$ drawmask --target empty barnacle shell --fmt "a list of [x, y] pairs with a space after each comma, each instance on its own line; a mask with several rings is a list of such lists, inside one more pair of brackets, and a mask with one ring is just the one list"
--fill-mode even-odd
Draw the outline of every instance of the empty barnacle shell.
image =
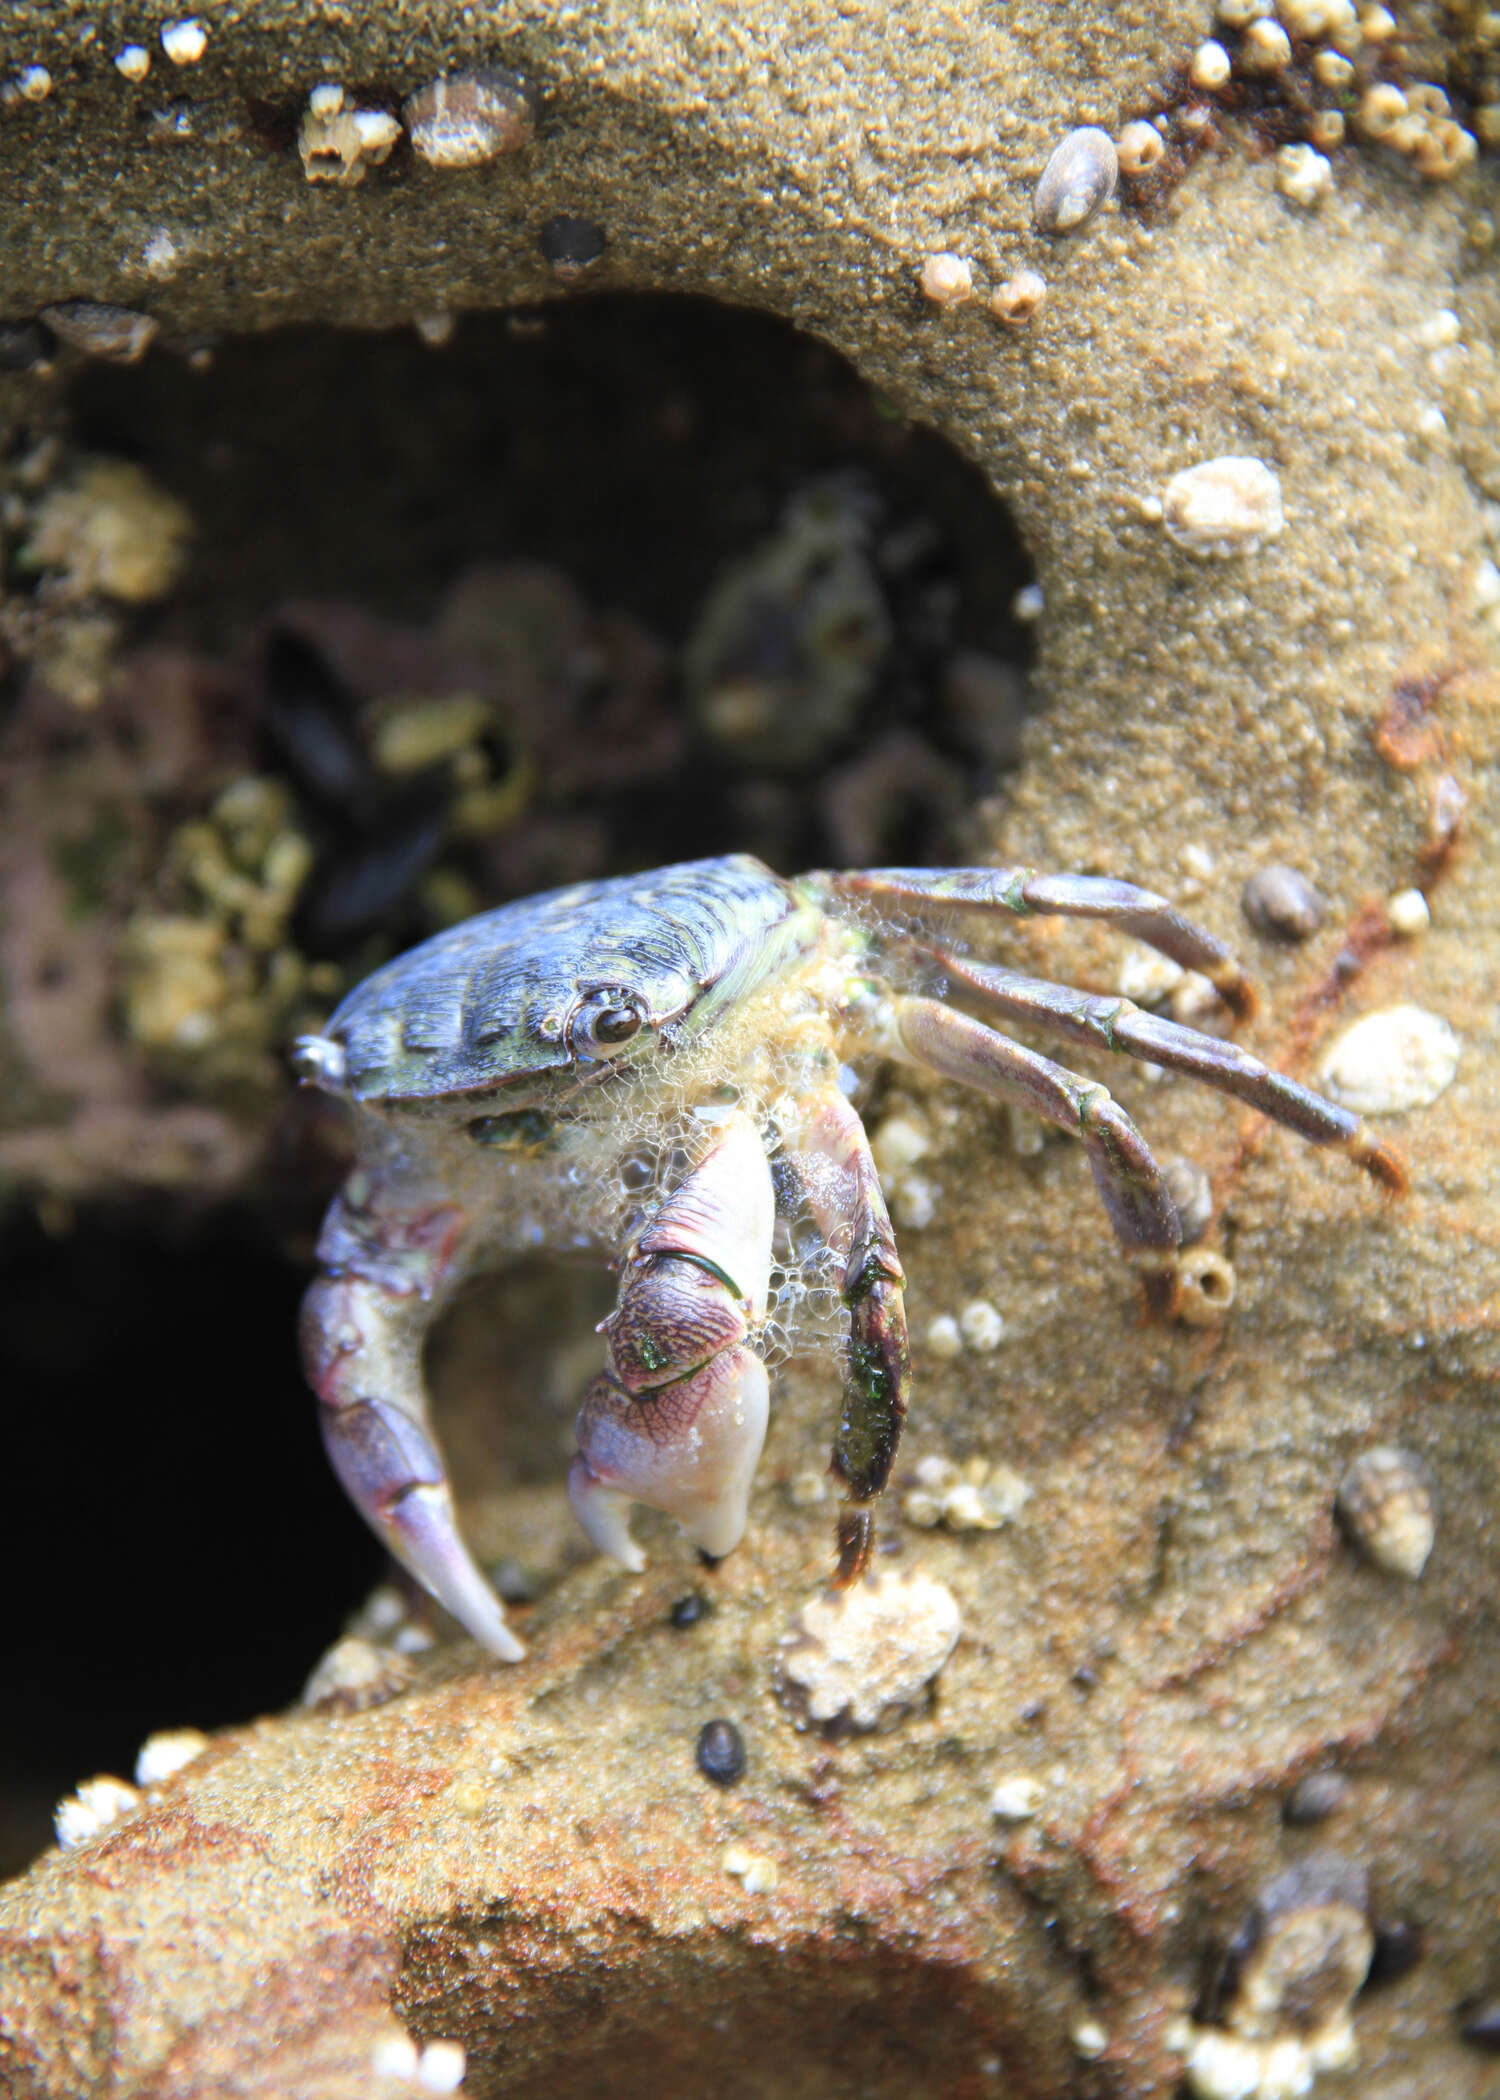
[[1137, 177], [1155, 168], [1165, 156], [1165, 142], [1156, 124], [1141, 119], [1125, 124], [1117, 140], [1117, 153], [1120, 171], [1129, 177]]
[[1221, 1986], [1220, 2012], [1224, 2024], [1247, 2041], [1268, 2043], [1288, 2034], [1325, 2047], [1347, 2030], [1351, 2003], [1367, 1977], [1374, 1950], [1365, 1871], [1358, 1863], [1332, 1851], [1314, 1852], [1262, 1888], [1231, 1945]]
[[1186, 1324], [1199, 1327], [1212, 1327], [1222, 1322], [1233, 1305], [1236, 1292], [1236, 1278], [1233, 1266], [1223, 1255], [1212, 1249], [1200, 1246], [1190, 1246], [1183, 1250], [1179, 1263], [1180, 1296], [1177, 1310], [1179, 1318]]
[[1336, 1508], [1347, 1535], [1372, 1565], [1413, 1580], [1422, 1574], [1435, 1540], [1435, 1504], [1427, 1468], [1411, 1453], [1395, 1446], [1377, 1446], [1363, 1453], [1348, 1469], [1338, 1490]]
[[306, 1682], [302, 1694], [302, 1705], [323, 1712], [358, 1712], [383, 1703], [407, 1689], [414, 1677], [413, 1664], [389, 1647], [377, 1645], [359, 1635], [345, 1635], [325, 1652]]
[[532, 143], [536, 130], [534, 97], [520, 76], [497, 68], [444, 76], [408, 96], [402, 110], [414, 152], [433, 167], [448, 170], [475, 167]]
[[[345, 107], [341, 89], [330, 92], [315, 90], [299, 126], [298, 148], [306, 179], [312, 183], [331, 183], [346, 187], [356, 187], [364, 178], [367, 166], [380, 166], [389, 156], [400, 136], [400, 124], [387, 111], [376, 109], [352, 109]], [[339, 95], [338, 105], [333, 107], [332, 94]], [[321, 109], [316, 100], [320, 94], [324, 99]]]
[[1043, 306], [1046, 296], [1046, 281], [1034, 270], [1022, 267], [993, 291], [989, 304], [991, 314], [1007, 326], [1018, 327], [1026, 325]]
[[86, 355], [112, 362], [131, 364], [142, 358], [158, 332], [158, 322], [147, 314], [113, 305], [81, 299], [62, 302], [43, 308], [39, 317], [60, 341]]
[[1033, 202], [1033, 219], [1039, 232], [1062, 236], [1082, 226], [1115, 191], [1120, 163], [1114, 142], [1101, 127], [1084, 125], [1069, 132], [1055, 148], [1037, 184]]
[[559, 214], [548, 220], [541, 229], [538, 240], [543, 258], [558, 276], [567, 279], [575, 278], [600, 260], [605, 251], [607, 240], [603, 229], [588, 217], [572, 214]]

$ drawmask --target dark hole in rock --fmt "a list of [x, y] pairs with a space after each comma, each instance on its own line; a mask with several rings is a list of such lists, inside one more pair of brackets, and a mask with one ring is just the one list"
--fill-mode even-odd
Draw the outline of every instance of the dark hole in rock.
[[[1011, 608], [1032, 572], [1012, 522], [983, 479], [937, 435], [896, 418], [833, 351], [766, 317], [675, 299], [599, 298], [520, 317], [465, 316], [440, 350], [415, 335], [298, 330], [217, 344], [204, 370], [161, 348], [133, 368], [93, 367], [77, 381], [63, 453], [133, 460], [192, 513], [192, 556], [170, 597], [124, 617], [121, 662], [166, 647], [195, 661], [207, 727], [186, 761], [162, 744], [152, 673], [135, 708], [76, 715], [56, 703], [73, 763], [95, 730], [113, 742], [108, 802], [63, 826], [70, 914], [95, 942], [81, 963], [63, 935], [31, 974], [44, 993], [91, 981], [135, 914], [186, 909], [167, 883], [175, 835], [244, 774], [281, 779], [305, 816], [314, 798], [284, 772], [264, 721], [269, 640], [285, 627], [323, 653], [351, 689], [366, 762], [396, 765], [389, 698], [453, 698], [424, 649], [444, 612], [465, 646], [494, 635], [493, 575], [503, 574], [507, 648], [530, 621], [532, 714], [477, 721], [461, 756], [491, 798], [420, 865], [407, 816], [457, 801], [423, 800], [437, 764], [421, 748], [367, 823], [306, 816], [319, 863], [363, 879], [394, 808], [414, 873], [370, 922], [315, 949], [344, 982], [448, 918], [548, 884], [739, 847], [783, 866], [961, 854], [968, 813], [1014, 763], [1032, 635]], [[0, 1243], [0, 1364], [12, 1443], [7, 1681], [12, 1719], [0, 1748], [0, 1871], [18, 1865], [49, 1836], [50, 1805], [88, 1773], [130, 1770], [142, 1736], [161, 1726], [221, 1724], [288, 1701], [382, 1563], [328, 1473], [295, 1357], [295, 1316], [318, 1209], [338, 1174], [335, 1154], [297, 1125], [289, 1142], [278, 1059], [306, 1004], [279, 1013], [250, 1063], [151, 1055], [117, 990], [99, 1005], [112, 1078], [132, 1070], [150, 1107], [208, 1102], [249, 1145], [250, 1168], [210, 1200], [184, 1183], [130, 1207], [128, 1168], [57, 1200], [46, 1172], [14, 1191]], [[445, 1415], [458, 1481], [508, 1474], [561, 1489], [571, 1393], [535, 1400], [548, 1372], [539, 1329], [503, 1283], [493, 1304], [517, 1410], [493, 1437], [463, 1409]], [[60, 1164], [88, 1102], [38, 1070], [9, 1090], [9, 1121], [55, 1133]], [[684, 699], [684, 658], [726, 576], [740, 578], [695, 701]], [[479, 1329], [463, 1305], [435, 1344], [438, 1388]], [[546, 1287], [584, 1335], [599, 1272]], [[807, 702], [808, 654], [839, 687], [819, 711]], [[394, 694], [379, 691], [387, 638], [405, 634]], [[128, 808], [130, 776], [188, 766]], [[546, 652], [560, 607], [572, 655], [561, 673]], [[10, 674], [13, 728], [31, 703], [21, 664]]]

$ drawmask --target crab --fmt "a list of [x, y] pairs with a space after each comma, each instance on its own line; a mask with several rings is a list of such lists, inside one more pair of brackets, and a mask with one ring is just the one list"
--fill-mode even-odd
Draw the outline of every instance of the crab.
[[429, 1325], [466, 1277], [534, 1247], [594, 1249], [618, 1267], [617, 1306], [602, 1324], [608, 1362], [583, 1397], [568, 1485], [573, 1510], [593, 1545], [635, 1572], [646, 1564], [629, 1525], [633, 1502], [668, 1512], [705, 1556], [721, 1558], [739, 1543], [769, 1415], [766, 1352], [778, 1215], [846, 1309], [843, 1391], [830, 1468], [841, 1489], [833, 1584], [846, 1588], [864, 1572], [873, 1546], [873, 1505], [889, 1478], [907, 1408], [910, 1374], [901, 1262], [865, 1131], [849, 1097], [856, 1060], [900, 1060], [1030, 1111], [1080, 1140], [1119, 1247], [1139, 1266], [1149, 1311], [1170, 1316], [1178, 1302], [1180, 1226], [1163, 1174], [1133, 1123], [1103, 1087], [996, 1031], [980, 1015], [1024, 1024], [1035, 1033], [1148, 1060], [1232, 1094], [1314, 1144], [1337, 1146], [1388, 1188], [1403, 1185], [1398, 1157], [1355, 1116], [1225, 1041], [1134, 1006], [980, 961], [931, 931], [964, 914], [1058, 914], [1097, 919], [1207, 978], [1234, 1017], [1254, 1011], [1253, 987], [1225, 945], [1152, 893], [1114, 879], [1016, 869], [880, 869], [785, 878], [741, 854], [553, 891], [471, 918], [377, 970], [293, 1054], [302, 1079], [354, 1105], [357, 1164], [326, 1216], [302, 1316], [302, 1350], [333, 1468], [380, 1540], [481, 1645], [508, 1661], [525, 1652], [464, 1542], [426, 1404], [421, 1355]]

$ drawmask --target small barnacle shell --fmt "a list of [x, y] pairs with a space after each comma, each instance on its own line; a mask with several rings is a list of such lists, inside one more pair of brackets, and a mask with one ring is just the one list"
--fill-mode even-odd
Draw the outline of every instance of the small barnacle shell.
[[1223, 559], [1255, 551], [1267, 539], [1280, 535], [1284, 525], [1279, 478], [1264, 462], [1251, 456], [1228, 455], [1199, 463], [1172, 476], [1162, 492], [1162, 518], [1169, 537], [1189, 554], [1201, 559]]
[[1085, 125], [1069, 132], [1053, 151], [1038, 182], [1033, 201], [1033, 220], [1040, 233], [1063, 236], [1080, 228], [1115, 191], [1120, 166], [1115, 145], [1103, 128]]
[[1435, 1506], [1428, 1471], [1414, 1455], [1396, 1446], [1377, 1446], [1363, 1453], [1348, 1469], [1339, 1488], [1335, 1507], [1349, 1537], [1370, 1562], [1386, 1571], [1414, 1580], [1422, 1574], [1435, 1541]]
[[415, 153], [437, 169], [452, 170], [480, 166], [502, 154], [526, 147], [536, 135], [534, 99], [520, 76], [497, 68], [441, 77], [408, 97], [402, 111]]
[[1259, 74], [1275, 74], [1284, 70], [1291, 61], [1291, 45], [1285, 29], [1277, 22], [1267, 17], [1248, 24], [1240, 50], [1240, 60], [1244, 70]]
[[160, 38], [164, 52], [173, 65], [184, 66], [195, 64], [201, 59], [206, 48], [208, 33], [205, 24], [195, 16], [163, 25]]
[[136, 1787], [143, 1788], [159, 1785], [202, 1755], [210, 1746], [210, 1738], [197, 1728], [182, 1728], [154, 1733], [145, 1739], [138, 1754], [134, 1775]]
[[1199, 1162], [1177, 1155], [1162, 1162], [1163, 1177], [1177, 1213], [1184, 1247], [1191, 1247], [1203, 1236], [1213, 1215], [1213, 1197], [1209, 1176]]
[[1307, 208], [1317, 205], [1332, 187], [1332, 170], [1330, 162], [1310, 144], [1293, 143], [1281, 147], [1276, 155], [1275, 181], [1278, 192], [1294, 204]]
[[62, 302], [43, 308], [39, 318], [68, 346], [105, 361], [132, 364], [142, 358], [158, 332], [158, 324], [152, 316], [130, 309], [82, 299]]
[[1158, 127], [1150, 121], [1138, 120], [1125, 124], [1116, 143], [1120, 171], [1127, 176], [1135, 177], [1148, 172], [1159, 164], [1165, 153], [1165, 142]]
[[58, 1845], [64, 1849], [73, 1849], [85, 1843], [115, 1822], [133, 1813], [141, 1805], [138, 1789], [111, 1775], [99, 1775], [79, 1783], [75, 1793], [58, 1804], [53, 1818]]
[[967, 259], [947, 251], [926, 256], [919, 271], [919, 285], [922, 295], [928, 302], [941, 308], [952, 308], [966, 303], [972, 299], [974, 290], [972, 268]]
[[1236, 1292], [1235, 1269], [1226, 1258], [1214, 1250], [1200, 1246], [1185, 1248], [1179, 1260], [1180, 1296], [1177, 1315], [1185, 1324], [1197, 1327], [1211, 1327], [1221, 1323], [1233, 1305]]
[[1043, 306], [1046, 296], [1046, 283], [1039, 273], [1029, 268], [1021, 268], [1003, 282], [992, 294], [989, 304], [991, 314], [1007, 326], [1018, 327], [1026, 325]]
[[413, 1666], [390, 1647], [379, 1647], [359, 1635], [345, 1635], [326, 1651], [308, 1678], [302, 1692], [302, 1705], [321, 1712], [358, 1712], [383, 1703], [407, 1689], [414, 1676]]
[[1203, 92], [1214, 93], [1225, 87], [1230, 80], [1232, 68], [1229, 54], [1224, 45], [1216, 40], [1207, 40], [1198, 47], [1193, 56], [1189, 71], [1192, 84]]

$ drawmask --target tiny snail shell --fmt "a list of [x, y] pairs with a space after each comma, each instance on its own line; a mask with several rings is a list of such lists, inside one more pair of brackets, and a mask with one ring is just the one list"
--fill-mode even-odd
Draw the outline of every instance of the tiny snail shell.
[[1119, 162], [1115, 144], [1104, 130], [1096, 126], [1083, 126], [1070, 131], [1052, 152], [1034, 194], [1033, 217], [1038, 231], [1050, 235], [1065, 235], [1079, 229], [1114, 192], [1118, 180]]
[[1338, 1490], [1336, 1507], [1347, 1534], [1369, 1562], [1385, 1571], [1414, 1580], [1422, 1574], [1435, 1540], [1435, 1508], [1428, 1471], [1414, 1455], [1396, 1446], [1377, 1446], [1365, 1452], [1350, 1465]]
[[446, 170], [472, 168], [530, 144], [536, 134], [534, 100], [520, 76], [498, 69], [445, 76], [414, 92], [404, 103], [402, 112], [415, 154], [435, 167]]

